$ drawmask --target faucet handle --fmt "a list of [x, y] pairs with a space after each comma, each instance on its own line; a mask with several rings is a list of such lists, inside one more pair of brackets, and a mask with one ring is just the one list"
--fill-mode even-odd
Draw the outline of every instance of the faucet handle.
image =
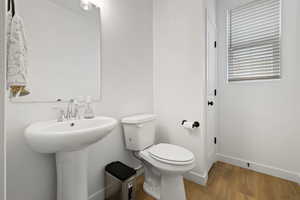
[[77, 98], [79, 99], [75, 99], [73, 103], [74, 103], [76, 109], [81, 109], [85, 107], [86, 106], [86, 102], [81, 98]]
[[58, 106], [54, 106], [53, 109], [58, 111], [58, 113], [57, 117], [58, 115], [57, 120], [59, 122], [63, 122], [65, 119], [65, 112], [63, 108]]
[[79, 97], [75, 99], [75, 105], [81, 108], [84, 107], [86, 103], [84, 97], [83, 96], [79, 96]]
[[81, 117], [83, 113], [83, 108], [85, 108], [85, 103], [77, 101], [76, 99], [74, 102], [74, 112], [72, 117], [76, 119], [81, 119]]
[[78, 108], [84, 108], [86, 104], [85, 102], [81, 102], [75, 101], [74, 105]]

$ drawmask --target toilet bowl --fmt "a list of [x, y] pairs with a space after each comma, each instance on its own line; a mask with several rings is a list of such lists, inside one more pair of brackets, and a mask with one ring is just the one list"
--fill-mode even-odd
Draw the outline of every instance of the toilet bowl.
[[134, 152], [137, 157], [142, 161], [145, 171], [145, 181], [143, 187], [146, 193], [158, 200], [186, 200], [185, 191], [183, 181], [183, 174], [194, 168], [195, 164], [195, 159], [193, 153], [186, 149], [177, 145], [162, 143], [154, 145], [155, 133], [155, 115], [143, 114], [145, 115], [136, 115], [122, 119], [124, 130], [126, 148]]

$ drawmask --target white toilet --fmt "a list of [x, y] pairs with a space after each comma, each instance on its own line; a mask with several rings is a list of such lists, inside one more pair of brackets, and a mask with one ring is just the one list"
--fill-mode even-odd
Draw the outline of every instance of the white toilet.
[[133, 151], [138, 158], [143, 162], [145, 170], [145, 181], [143, 187], [144, 191], [156, 199], [165, 200], [185, 200], [186, 198], [182, 175], [195, 167], [195, 159], [193, 153], [186, 149], [176, 145], [160, 143], [162, 144], [154, 145], [155, 137], [155, 122], [156, 116], [151, 114], [144, 114], [123, 118], [122, 122], [124, 129], [126, 145], [126, 149]]

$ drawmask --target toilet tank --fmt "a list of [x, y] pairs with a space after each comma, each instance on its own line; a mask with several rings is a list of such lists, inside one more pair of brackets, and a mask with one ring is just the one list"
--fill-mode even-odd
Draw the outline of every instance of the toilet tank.
[[141, 151], [154, 144], [155, 138], [155, 122], [156, 116], [152, 114], [139, 114], [141, 115], [136, 115], [128, 117], [123, 118], [121, 121], [123, 125], [126, 147], [128, 150], [137, 151]]

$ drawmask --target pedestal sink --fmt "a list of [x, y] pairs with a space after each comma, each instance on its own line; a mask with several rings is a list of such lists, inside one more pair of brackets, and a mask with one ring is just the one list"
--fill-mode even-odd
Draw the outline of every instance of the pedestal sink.
[[96, 117], [92, 119], [72, 120], [62, 122], [52, 121], [39, 122], [31, 124], [25, 131], [25, 136], [30, 146], [36, 151], [42, 153], [56, 153], [57, 178], [57, 200], [88, 200], [87, 181], [87, 147], [92, 144], [100, 140], [110, 133], [117, 124], [115, 119], [107, 117]]

